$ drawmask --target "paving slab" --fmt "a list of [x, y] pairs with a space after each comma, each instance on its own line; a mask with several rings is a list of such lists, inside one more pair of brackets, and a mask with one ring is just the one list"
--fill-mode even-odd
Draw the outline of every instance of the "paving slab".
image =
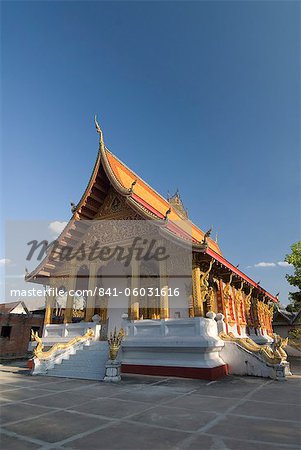
[[36, 405], [60, 408], [66, 408], [70, 407], [74, 405], [78, 405], [89, 401], [94, 398], [94, 394], [92, 390], [82, 389], [75, 390], [67, 391], [57, 393], [47, 392], [48, 396], [37, 397], [33, 399], [29, 399], [26, 403], [30, 403], [32, 405]]
[[132, 416], [130, 420], [136, 422], [157, 426], [163, 426], [168, 428], [172, 428], [176, 430], [191, 431], [195, 431], [202, 427], [211, 421], [216, 418], [216, 414], [207, 412], [195, 411], [192, 414], [189, 410], [182, 408], [170, 407], [159, 405], [147, 410], [147, 411]]
[[[250, 400], [266, 401], [275, 403], [300, 405], [301, 401], [301, 378], [293, 378], [283, 382], [274, 381], [269, 384], [259, 391], [252, 394]], [[279, 386], [279, 383], [283, 383], [282, 387]]]
[[254, 441], [241, 441], [234, 439], [223, 438], [222, 441], [224, 445], [224, 449], [231, 450], [300, 450], [300, 445], [274, 444], [264, 442]]
[[49, 391], [39, 388], [22, 388], [18, 389], [15, 389], [6, 391], [2, 393], [1, 397], [2, 397], [4, 401], [8, 400], [9, 401], [21, 401], [26, 400], [37, 397], [41, 397], [49, 394]]
[[[211, 436], [206, 434], [197, 433], [199, 434], [193, 434], [188, 437], [172, 450], [229, 450], [225, 445], [222, 439], [215, 436]], [[235, 450], [240, 450], [238, 446]], [[244, 450], [242, 447], [241, 450]]]
[[19, 377], [15, 378], [13, 374], [11, 377], [5, 378], [5, 379], [1, 377], [1, 384], [5, 385], [6, 384], [12, 385], [16, 387], [28, 387], [35, 386], [40, 384], [44, 384], [45, 385], [48, 381], [43, 382], [39, 380], [38, 382], [32, 377], [27, 376], [22, 378]]
[[222, 413], [229, 408], [237, 404], [237, 398], [225, 398], [196, 395], [193, 393], [191, 394], [185, 395], [174, 399], [165, 404], [168, 406], [173, 406], [185, 408], [193, 413], [196, 411], [206, 411], [213, 412]]
[[109, 422], [101, 418], [92, 418], [78, 413], [74, 413], [67, 411], [56, 411], [52, 413], [30, 420], [28, 420], [11, 425], [4, 426], [4, 428], [19, 435], [23, 435], [49, 443], [53, 443], [64, 440], [70, 437], [96, 428]]
[[41, 446], [32, 442], [25, 441], [25, 439], [8, 436], [2, 433], [0, 436], [0, 446], [2, 450], [34, 450], [40, 448]]
[[53, 411], [53, 408], [40, 407], [29, 405], [30, 404], [21, 403], [17, 405], [15, 403], [12, 403], [1, 406], [0, 421], [1, 425], [13, 422], [22, 420], [33, 417], [36, 417], [42, 414]]
[[70, 410], [75, 410], [75, 411], [104, 416], [108, 418], [122, 418], [150, 408], [149, 403], [145, 403], [128, 400], [126, 401], [118, 399], [106, 398], [100, 398], [88, 402], [78, 406], [71, 407]]
[[170, 378], [160, 381], [158, 381], [156, 385], [159, 386], [165, 386], [171, 388], [172, 388], [173, 391], [182, 393], [186, 393], [194, 391], [198, 391], [199, 389], [203, 389], [205, 386], [209, 384], [208, 380], [201, 380], [178, 378]]
[[20, 386], [17, 386], [6, 383], [4, 384], [1, 383], [0, 388], [0, 393], [5, 393], [3, 392], [13, 390], [17, 389], [20, 389]]
[[200, 387], [195, 393], [204, 396], [206, 395], [211, 396], [215, 396], [229, 398], [237, 398], [239, 399], [248, 394], [258, 387], [270, 382], [270, 380], [252, 377], [231, 377], [209, 383], [208, 383]]
[[301, 416], [301, 404], [293, 408], [288, 404], [276, 404], [271, 402], [267, 403], [262, 401], [250, 401], [248, 400], [236, 407], [231, 411], [231, 414], [238, 415], [251, 416], [265, 418], [272, 418], [278, 420], [293, 421], [300, 422]]
[[136, 385], [138, 384], [126, 385], [122, 385], [118, 383], [106, 383], [100, 382], [90, 388], [93, 393], [95, 398], [104, 397], [109, 397], [118, 395], [120, 393], [125, 392], [129, 390], [131, 391], [136, 390], [137, 387], [141, 388], [145, 384]]
[[158, 376], [143, 375], [135, 374], [122, 374], [122, 379], [120, 384], [122, 385], [131, 384], [156, 384], [164, 381], [168, 379], [166, 377]]
[[244, 440], [253, 440], [264, 441], [277, 444], [281, 444], [300, 445], [301, 439], [301, 431], [300, 424], [293, 422], [284, 422], [265, 419], [228, 416], [223, 418], [216, 424], [214, 424], [206, 430], [211, 434], [223, 437], [234, 437]]
[[187, 433], [172, 430], [150, 427], [140, 424], [136, 424], [124, 422], [115, 423], [103, 429], [67, 443], [63, 446], [74, 449], [88, 449], [96, 448], [106, 450], [150, 450], [166, 450], [173, 449], [182, 441], [187, 437]]
[[114, 397], [119, 399], [128, 400], [132, 400], [144, 402], [155, 403], [162, 402], [176, 398], [180, 394], [167, 387], [154, 385], [147, 385], [142, 388], [144, 389], [125, 390], [119, 393]]

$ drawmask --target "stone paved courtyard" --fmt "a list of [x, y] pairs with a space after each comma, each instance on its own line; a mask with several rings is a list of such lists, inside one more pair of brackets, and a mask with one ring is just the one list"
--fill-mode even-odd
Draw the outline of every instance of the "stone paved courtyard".
[[241, 450], [301, 449], [300, 405], [301, 389], [301, 375], [295, 375], [285, 382], [276, 382], [268, 379], [231, 377], [216, 382], [158, 377], [124, 376], [122, 383], [114, 385], [100, 382], [43, 377], [32, 377], [24, 370], [0, 365], [1, 393], [1, 449], [101, 449], [108, 450], [115, 449], [150, 450], [185, 449]]

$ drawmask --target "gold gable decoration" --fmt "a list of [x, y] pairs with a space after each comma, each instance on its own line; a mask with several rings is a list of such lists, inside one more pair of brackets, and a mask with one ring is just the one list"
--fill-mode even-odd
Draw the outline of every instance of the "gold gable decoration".
[[167, 200], [169, 203], [177, 212], [183, 219], [188, 219], [188, 213], [184, 206], [178, 188], [177, 190], [173, 196], [169, 196], [168, 194]]

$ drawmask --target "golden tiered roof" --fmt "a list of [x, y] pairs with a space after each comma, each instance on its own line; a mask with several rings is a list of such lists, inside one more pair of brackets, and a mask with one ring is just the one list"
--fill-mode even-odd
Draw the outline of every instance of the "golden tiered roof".
[[[105, 156], [117, 182], [121, 187], [127, 191], [126, 195], [129, 195], [133, 203], [140, 205], [144, 209], [146, 209], [145, 213], [163, 220], [167, 217], [166, 213], [168, 212], [168, 223], [175, 226], [168, 226], [174, 233], [183, 238], [190, 239], [195, 243], [201, 243], [204, 238], [204, 232], [190, 221], [183, 218], [176, 208], [167, 200], [159, 194], [123, 163], [107, 149], [105, 149]], [[207, 242], [210, 248], [219, 254], [222, 254], [218, 245], [214, 240], [208, 238]]]
[[[209, 257], [214, 259], [219, 266], [231, 271], [237, 279], [245, 281], [248, 285], [256, 288], [260, 294], [276, 302], [279, 300], [270, 294], [246, 275], [224, 258], [218, 244], [208, 236], [198, 227], [185, 217], [178, 208], [158, 193], [129, 168], [107, 149], [104, 143], [103, 134], [96, 120], [95, 121], [96, 128], [99, 135], [99, 149], [95, 165], [87, 187], [78, 204], [72, 208], [73, 215], [58, 239], [62, 247], [80, 240], [83, 230], [76, 225], [84, 220], [93, 220], [101, 207], [108, 192], [109, 185], [113, 187], [116, 191], [126, 198], [128, 204], [144, 218], [157, 221], [169, 232], [181, 240], [190, 242], [194, 251], [200, 250]], [[55, 269], [48, 254], [35, 270], [26, 276], [26, 280], [41, 283], [42, 279], [49, 278]], [[207, 245], [203, 245], [205, 239]]]

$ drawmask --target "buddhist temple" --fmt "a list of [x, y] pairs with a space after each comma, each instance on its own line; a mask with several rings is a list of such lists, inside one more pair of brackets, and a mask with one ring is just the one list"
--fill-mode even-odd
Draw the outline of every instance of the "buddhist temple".
[[[96, 354], [99, 343], [106, 343], [110, 333], [116, 329], [126, 330], [120, 354], [122, 370], [126, 372], [214, 378], [227, 374], [233, 359], [221, 350], [231, 342], [241, 352], [246, 351], [251, 359], [258, 358], [270, 367], [282, 361], [271, 349], [274, 341], [272, 325], [273, 304], [279, 300], [227, 260], [216, 241], [211, 238], [211, 230], [205, 232], [190, 221], [179, 191], [165, 199], [115, 156], [105, 145], [102, 130], [95, 118], [96, 129], [99, 136], [99, 149], [95, 165], [86, 189], [78, 203], [72, 205], [72, 217], [54, 244], [48, 249], [38, 267], [26, 276], [26, 281], [48, 286], [44, 331], [42, 339], [45, 348], [75, 340], [93, 328]], [[55, 375], [54, 362], [47, 373]], [[60, 368], [58, 374], [69, 374]], [[265, 371], [260, 369], [258, 373], [264, 376]], [[85, 377], [85, 369], [78, 377]], [[152, 250], [154, 258], [147, 257]], [[249, 369], [250, 374], [257, 370]], [[246, 357], [243, 353], [244, 365]]]

